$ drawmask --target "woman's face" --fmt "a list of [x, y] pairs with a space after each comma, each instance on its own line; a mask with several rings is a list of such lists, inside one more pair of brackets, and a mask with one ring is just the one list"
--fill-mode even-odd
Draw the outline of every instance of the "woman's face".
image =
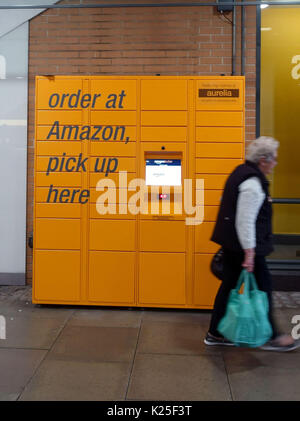
[[264, 158], [261, 159], [259, 163], [259, 167], [262, 172], [266, 175], [267, 175], [271, 174], [273, 169], [277, 164], [277, 153], [276, 151], [272, 159], [270, 160], [269, 161]]

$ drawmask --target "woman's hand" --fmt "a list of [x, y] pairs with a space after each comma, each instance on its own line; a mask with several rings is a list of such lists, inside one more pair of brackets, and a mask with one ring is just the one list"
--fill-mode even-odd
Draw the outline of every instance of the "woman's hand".
[[250, 249], [245, 249], [244, 251], [245, 255], [244, 260], [242, 264], [242, 267], [246, 269], [249, 272], [253, 272], [254, 268], [255, 250], [254, 248]]

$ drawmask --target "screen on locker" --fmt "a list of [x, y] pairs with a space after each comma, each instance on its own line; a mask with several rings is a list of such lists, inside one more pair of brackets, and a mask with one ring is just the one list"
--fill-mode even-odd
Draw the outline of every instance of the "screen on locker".
[[146, 159], [146, 185], [159, 186], [181, 186], [181, 159]]

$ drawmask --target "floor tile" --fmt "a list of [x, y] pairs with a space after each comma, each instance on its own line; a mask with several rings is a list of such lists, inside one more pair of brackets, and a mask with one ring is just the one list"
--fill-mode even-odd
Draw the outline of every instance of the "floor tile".
[[74, 311], [74, 313], [68, 322], [68, 326], [87, 326], [110, 327], [132, 327], [136, 328], [140, 326], [143, 312], [141, 310], [113, 309], [98, 309], [90, 308], [88, 309], [78, 309]]
[[143, 323], [140, 332], [137, 352], [144, 353], [178, 354], [191, 355], [197, 355], [203, 353], [218, 352], [220, 348], [214, 347], [206, 347], [203, 341], [205, 334], [205, 330], [200, 325], [194, 324], [155, 322], [146, 322], [148, 323]]
[[41, 362], [46, 354], [46, 351], [36, 350], [14, 349], [0, 349], [0, 401], [8, 401], [17, 400], [17, 399]]
[[35, 375], [22, 394], [19, 400], [26, 401], [93, 401], [124, 400], [128, 384], [131, 365], [127, 363], [98, 363], [71, 361], [63, 361], [49, 357], [43, 363]]
[[300, 352], [297, 350], [287, 353], [282, 353], [258, 350], [251, 350], [227, 349], [224, 353], [224, 359], [232, 392], [233, 399], [239, 401], [265, 401], [300, 400], [300, 371], [299, 366], [300, 356]]
[[63, 321], [65, 321], [73, 314], [75, 310], [71, 307], [61, 306], [51, 306], [37, 305], [30, 303], [29, 304], [17, 302], [6, 306], [0, 306], [0, 314], [1, 314], [7, 317], [12, 317], [16, 316], [29, 317], [44, 318], [51, 319], [51, 318]]
[[150, 310], [145, 308], [143, 315], [143, 322], [156, 322], [163, 321], [161, 322], [181, 323], [196, 324], [201, 325], [207, 330], [210, 320], [211, 316], [211, 312], [207, 311], [189, 310], [160, 309], [154, 309]]
[[123, 362], [132, 361], [136, 347], [138, 334], [138, 328], [132, 328], [99, 327], [83, 326], [67, 326], [62, 333], [51, 351], [52, 354], [61, 359], [72, 359], [77, 361], [112, 362]]
[[258, 349], [240, 348], [236, 347], [232, 348], [226, 347], [228, 348], [223, 348], [222, 352], [226, 367], [229, 372], [237, 368], [242, 367], [256, 368], [263, 367], [290, 369], [296, 368], [299, 364], [300, 358], [300, 349], [295, 350], [290, 352], [283, 352], [267, 351]]
[[267, 367], [260, 367], [253, 369], [244, 368], [229, 374], [229, 380], [231, 387], [233, 396], [233, 400], [240, 401], [287, 401], [300, 400], [299, 392], [300, 386], [300, 370], [296, 370], [292, 369], [288, 370], [284, 369]]
[[57, 320], [55, 317], [51, 318], [41, 318], [37, 316], [12, 315], [10, 314], [5, 316], [6, 332], [6, 339], [0, 341], [0, 348], [25, 348], [46, 349], [50, 349], [63, 327], [65, 322], [60, 316]]
[[222, 358], [215, 356], [191, 356], [140, 354], [136, 356], [131, 379], [127, 399], [136, 400], [177, 400], [181, 401], [190, 400], [202, 401], [217, 400], [231, 400], [231, 396]]

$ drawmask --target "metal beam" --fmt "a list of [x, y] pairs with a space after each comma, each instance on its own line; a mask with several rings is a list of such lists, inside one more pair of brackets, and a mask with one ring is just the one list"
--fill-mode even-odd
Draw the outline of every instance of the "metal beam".
[[[218, 6], [221, 4], [216, 1], [212, 2], [196, 2], [160, 3], [135, 4], [131, 3], [119, 4], [57, 4], [29, 5], [0, 5], [0, 10], [3, 9], [9, 10], [18, 9], [54, 9], [93, 8], [121, 8], [154, 7], [188, 7], [213, 6]], [[226, 2], [226, 5], [239, 6], [255, 6], [265, 4], [272, 6], [282, 6], [293, 5], [298, 6], [300, 5], [300, 1], [254, 1]]]
[[275, 204], [300, 204], [300, 199], [298, 198], [272, 198], [272, 202]]

